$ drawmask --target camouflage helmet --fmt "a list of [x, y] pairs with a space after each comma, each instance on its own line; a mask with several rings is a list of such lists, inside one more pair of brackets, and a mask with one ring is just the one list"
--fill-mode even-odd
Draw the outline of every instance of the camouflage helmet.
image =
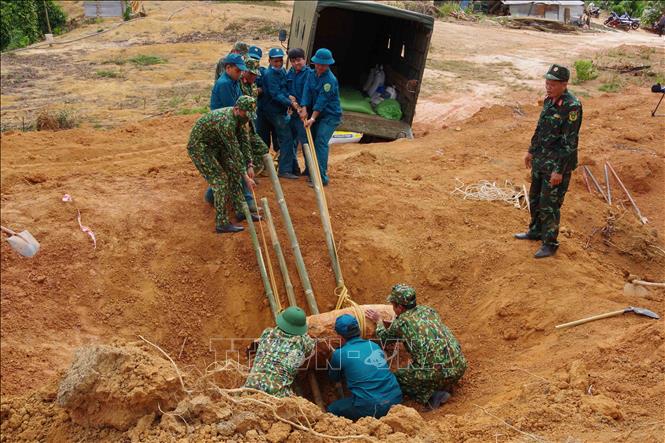
[[260, 63], [258, 60], [251, 58], [247, 57], [245, 60], [245, 66], [247, 67], [247, 71], [253, 74], [258, 75], [259, 75], [259, 71]]
[[415, 305], [416, 299], [416, 292], [414, 288], [406, 284], [402, 283], [397, 283], [399, 284], [394, 285], [387, 299], [387, 303], [395, 303], [400, 305], [407, 306]]
[[241, 41], [237, 41], [234, 45], [232, 50], [237, 52], [243, 55], [247, 54], [249, 50], [249, 45], [246, 43]]
[[239, 109], [247, 112], [248, 116], [252, 120], [256, 118], [256, 101], [252, 96], [243, 95], [238, 98], [235, 105]]

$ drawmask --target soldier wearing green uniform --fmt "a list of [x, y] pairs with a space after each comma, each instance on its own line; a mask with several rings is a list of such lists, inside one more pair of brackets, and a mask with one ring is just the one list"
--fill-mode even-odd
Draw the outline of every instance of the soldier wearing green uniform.
[[524, 158], [526, 167], [531, 169], [531, 184], [529, 192], [529, 199], [531, 214], [531, 221], [527, 232], [513, 235], [519, 240], [539, 240], [543, 242], [534, 258], [542, 258], [554, 255], [559, 245], [557, 241], [560, 218], [560, 209], [569, 185], [572, 172], [577, 166], [577, 149], [580, 129], [582, 121], [582, 106], [579, 100], [566, 89], [570, 74], [566, 67], [553, 64], [545, 75], [547, 95], [529, 149]]
[[[260, 61], [249, 57], [244, 61], [248, 71], [244, 71], [240, 80], [240, 88], [243, 95], [253, 97], [256, 101], [258, 98], [258, 88], [256, 84], [256, 80], [259, 73]], [[269, 148], [263, 141], [256, 131], [256, 124], [254, 120], [250, 120], [249, 125], [249, 136], [251, 151], [252, 161], [255, 166], [255, 173], [258, 175], [263, 168], [263, 155], [269, 152]]]
[[433, 308], [416, 304], [416, 290], [405, 284], [398, 284], [393, 287], [388, 299], [397, 316], [387, 329], [375, 310], [366, 310], [367, 317], [377, 323], [376, 335], [384, 344], [392, 339], [402, 341], [410, 354], [411, 362], [408, 367], [398, 369], [395, 374], [403, 393], [426, 405], [431, 409], [436, 409], [450, 398], [452, 387], [463, 375], [468, 366], [458, 341], [452, 333], [443, 323], [439, 315]]
[[253, 165], [249, 156], [251, 149], [245, 124], [255, 116], [256, 100], [247, 96], [241, 96], [233, 107], [223, 108], [209, 112], [197, 120], [191, 132], [188, 145], [188, 153], [193, 163], [209, 184], [212, 190], [216, 215], [216, 233], [230, 233], [242, 231], [243, 227], [231, 224], [226, 209], [231, 206], [240, 211], [242, 199], [241, 179], [250, 187], [255, 187]]
[[296, 307], [289, 307], [277, 317], [277, 328], [266, 328], [258, 340], [258, 346], [251, 370], [243, 387], [257, 389], [278, 397], [284, 397], [294, 395], [292, 388], [298, 370], [313, 353], [315, 346], [315, 341], [307, 335], [307, 327], [305, 311]]

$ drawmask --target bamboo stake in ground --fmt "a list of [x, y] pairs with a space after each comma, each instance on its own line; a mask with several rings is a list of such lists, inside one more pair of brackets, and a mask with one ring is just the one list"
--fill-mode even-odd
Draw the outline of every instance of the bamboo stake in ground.
[[265, 154], [263, 157], [264, 164], [272, 183], [286, 228], [294, 255], [297, 268], [305, 293], [306, 298], [311, 314], [317, 314], [319, 313], [316, 301], [300, 249], [281, 186], [274, 165], [271, 154]]
[[261, 200], [264, 212], [263, 216], [265, 217], [271, 239], [272, 245], [278, 260], [279, 265], [282, 275], [290, 307], [291, 306], [297, 306], [293, 286], [289, 276], [288, 269], [281, 246], [279, 239], [277, 235], [267, 198], [263, 197]]
[[609, 205], [612, 205], [612, 201], [610, 183], [609, 178], [608, 167], [606, 163], [604, 166], [604, 173], [605, 181], [607, 196], [607, 200]]
[[324, 232], [326, 242], [336, 282], [337, 288], [344, 285], [343, 279], [340, 268], [332, 232], [332, 228], [329, 215], [321, 186], [318, 164], [315, 164], [311, 150], [314, 145], [304, 144], [303, 149], [309, 170], [314, 179], [312, 181], [314, 187], [317, 203]]
[[606, 202], [608, 201], [607, 197], [596, 179], [587, 166], [583, 166], [583, 168], [586, 172], [588, 176], [592, 181], [596, 189], [602, 196], [605, 200]]
[[246, 202], [242, 201], [242, 207], [243, 213], [248, 223], [248, 227], [255, 252], [259, 269], [264, 286], [265, 292], [269, 302], [271, 309], [276, 320], [279, 309], [278, 309], [266, 269], [261, 248], [249, 208]]
[[619, 184], [622, 189], [631, 203], [639, 219], [642, 224], [648, 224], [648, 219], [642, 215], [636, 203], [627, 189], [610, 163], [606, 161], [606, 165], [610, 170]]

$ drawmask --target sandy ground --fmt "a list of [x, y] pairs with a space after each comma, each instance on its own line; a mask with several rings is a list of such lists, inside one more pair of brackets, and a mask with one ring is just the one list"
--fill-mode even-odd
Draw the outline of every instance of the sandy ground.
[[[332, 183], [327, 192], [346, 283], [358, 303], [381, 303], [392, 284], [405, 280], [416, 286], [421, 302], [435, 307], [460, 339], [471, 366], [449, 404], [436, 412], [420, 412], [445, 441], [514, 441], [527, 438], [515, 428], [547, 440], [663, 442], [665, 331], [662, 323], [629, 314], [565, 330], [553, 329], [559, 323], [636, 304], [665, 314], [665, 292], [651, 289], [645, 297], [623, 295], [622, 288], [629, 273], [657, 282], [665, 279], [664, 213], [665, 173], [664, 120], [648, 116], [657, 97], [641, 88], [630, 87], [623, 93], [583, 98], [585, 112], [579, 158], [599, 177], [604, 160], [610, 160], [650, 222], [640, 226], [625, 198], [613, 187], [618, 204], [610, 208], [597, 196], [588, 193], [577, 170], [563, 209], [561, 247], [555, 259], [538, 261], [531, 258], [536, 246], [511, 239], [528, 221], [527, 212], [499, 202], [467, 201], [452, 193], [457, 180], [528, 183], [528, 173], [520, 164], [538, 116], [537, 91], [524, 91], [527, 100], [507, 106], [478, 102], [479, 112], [452, 127], [438, 130], [424, 121], [419, 139], [382, 144], [334, 147], [331, 160]], [[125, 80], [69, 79], [39, 67], [40, 77], [22, 86], [26, 98], [2, 98], [2, 116], [19, 115], [8, 104], [40, 103], [49, 94], [69, 97], [90, 115], [106, 115], [111, 129], [80, 128], [61, 132], [4, 132], [0, 141], [2, 224], [32, 231], [43, 247], [34, 260], [21, 259], [2, 243], [1, 366], [2, 398], [25, 394], [57, 377], [72, 359], [72, 350], [83, 344], [135, 339], [139, 333], [162, 345], [184, 367], [204, 367], [224, 352], [223, 339], [231, 337], [254, 337], [272, 322], [247, 232], [225, 237], [213, 233], [213, 211], [203, 200], [204, 184], [183, 148], [196, 115], [139, 120], [158, 107], [114, 109], [129, 93], [166, 91], [186, 77], [179, 61], [190, 55], [206, 66], [191, 73], [192, 85], [209, 85], [213, 43], [172, 43], [138, 44], [119, 49], [112, 33], [79, 42], [69, 65], [92, 63], [121, 54], [168, 54], [169, 63], [142, 70], [122, 65], [131, 75]], [[334, 283], [313, 195], [302, 180], [283, 185], [321, 311], [334, 308]], [[161, 23], [185, 4], [148, 5], [151, 18], [122, 26], [123, 33], [135, 26], [145, 41], [171, 35], [174, 25]], [[512, 35], [513, 53], [520, 53], [520, 34], [554, 44], [560, 36], [437, 22], [433, 57], [446, 28]], [[183, 30], [198, 14], [189, 7], [172, 16]], [[268, 197], [274, 215], [279, 212], [267, 179], [263, 179], [257, 195]], [[253, 15], [257, 5], [204, 5], [197, 8], [228, 8]], [[97, 236], [97, 249], [76, 222], [77, 211]], [[288, 20], [288, 7], [269, 7], [275, 20]], [[498, 57], [512, 52], [497, 43], [487, 44]], [[19, 53], [25, 63], [46, 55]], [[530, 71], [532, 76], [548, 61], [537, 59]], [[297, 280], [292, 255], [286, 252], [293, 280]], [[282, 244], [288, 245], [281, 221], [277, 222]], [[159, 37], [150, 32], [161, 13]], [[651, 40], [651, 36], [636, 33], [627, 38]], [[17, 67], [3, 58], [3, 71]], [[65, 193], [72, 195], [74, 202], [62, 202]], [[297, 288], [299, 302], [304, 304], [301, 287]], [[94, 93], [88, 86], [101, 81]], [[110, 90], [116, 80], [123, 88]], [[462, 79], [452, 82], [470, 88]], [[21, 440], [14, 433], [7, 441]]]

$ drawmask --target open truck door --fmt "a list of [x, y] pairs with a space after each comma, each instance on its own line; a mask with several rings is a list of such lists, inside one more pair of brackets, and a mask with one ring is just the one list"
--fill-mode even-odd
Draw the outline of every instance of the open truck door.
[[[318, 48], [325, 47], [333, 52], [336, 62], [331, 68], [340, 83], [343, 118], [339, 130], [358, 132], [372, 136], [386, 139], [409, 138], [413, 137], [411, 127], [425, 67], [435, 19], [426, 15], [389, 6], [384, 4], [366, 1], [319, 0], [315, 1], [295, 1], [294, 5], [288, 44], [289, 48], [300, 47], [304, 49], [308, 60]], [[392, 120], [379, 116], [367, 102], [362, 112], [348, 110], [346, 103], [352, 102], [351, 96], [357, 101], [372, 67], [382, 65], [386, 76], [385, 86], [394, 86], [402, 113], [401, 120]]]

